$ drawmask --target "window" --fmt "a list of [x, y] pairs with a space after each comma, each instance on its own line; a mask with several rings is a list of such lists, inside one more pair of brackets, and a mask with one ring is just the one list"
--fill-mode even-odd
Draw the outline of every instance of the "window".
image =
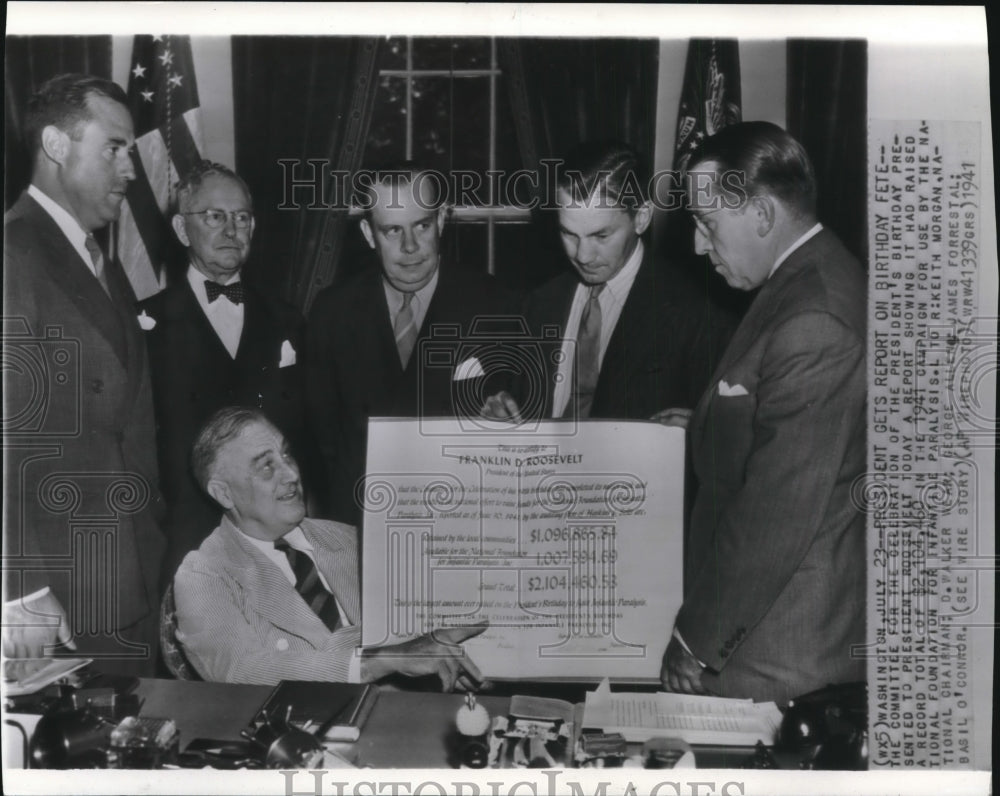
[[502, 187], [506, 182], [499, 174], [509, 175], [522, 167], [515, 129], [494, 39], [473, 37], [451, 38], [390, 37], [383, 46], [377, 91], [364, 160], [366, 165], [413, 158], [451, 176], [449, 200], [456, 206], [452, 218], [448, 254], [465, 267], [502, 275], [524, 259], [530, 235], [526, 235], [531, 213], [514, 205]]

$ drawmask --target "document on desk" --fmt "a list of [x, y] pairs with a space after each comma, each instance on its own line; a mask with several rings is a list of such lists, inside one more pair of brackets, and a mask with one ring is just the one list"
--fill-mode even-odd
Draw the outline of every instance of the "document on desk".
[[684, 484], [684, 430], [647, 422], [597, 421], [554, 421], [516, 426], [485, 421], [372, 419], [369, 428], [363, 552], [363, 645], [384, 645], [440, 628], [489, 622], [489, 630], [464, 645], [485, 676], [495, 679], [547, 679], [658, 681], [662, 656], [682, 597], [682, 519]]
[[611, 692], [606, 680], [600, 687], [586, 696], [582, 727], [620, 733], [630, 742], [643, 742], [655, 736], [675, 737], [692, 744], [731, 745], [754, 745], [758, 740], [773, 745], [782, 718], [775, 702], [757, 703], [747, 700], [668, 693]]

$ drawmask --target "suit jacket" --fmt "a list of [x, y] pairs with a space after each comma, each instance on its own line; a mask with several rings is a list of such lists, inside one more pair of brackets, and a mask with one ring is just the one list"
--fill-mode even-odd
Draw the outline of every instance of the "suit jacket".
[[195, 668], [205, 680], [242, 683], [275, 684], [281, 680], [346, 681], [355, 648], [360, 644], [360, 599], [355, 529], [349, 526], [318, 520], [303, 519], [301, 529], [314, 548], [316, 566], [326, 580], [351, 624], [332, 633], [308, 605], [282, 571], [269, 560], [226, 518], [200, 546], [185, 557], [174, 579], [178, 639]]
[[[732, 340], [690, 423], [691, 446], [699, 484], [690, 530], [684, 601], [675, 624], [692, 652], [712, 670], [704, 673], [702, 682], [723, 695], [786, 702], [790, 698], [830, 683], [864, 679], [864, 659], [851, 657], [851, 645], [865, 643], [865, 519], [851, 500], [851, 485], [864, 471], [866, 458], [865, 279], [862, 269], [831, 232], [823, 230], [794, 252], [762, 288]], [[722, 381], [742, 394], [725, 396], [719, 390]]]
[[322, 445], [331, 499], [329, 510], [335, 518], [358, 524], [362, 513], [355, 499], [355, 486], [365, 472], [367, 426], [370, 416], [421, 417], [478, 415], [488, 389], [483, 382], [457, 383], [452, 380], [457, 366], [498, 341], [489, 335], [498, 316], [514, 316], [517, 307], [513, 296], [491, 278], [441, 266], [438, 281], [405, 371], [400, 362], [380, 270], [365, 271], [343, 287], [326, 289], [318, 296], [311, 311], [307, 331], [307, 386], [310, 426]]
[[[648, 246], [607, 347], [598, 378], [590, 414], [592, 418], [645, 419], [666, 408], [693, 408], [705, 387], [734, 326], [731, 317], [677, 274], [668, 273]], [[567, 333], [566, 327], [579, 279], [570, 270], [537, 288], [525, 302], [524, 313], [534, 340], [542, 339], [542, 361], [533, 371], [545, 374], [546, 381], [541, 389], [523, 379], [515, 389], [523, 414], [536, 417], [552, 417], [557, 362], [551, 351]]]
[[261, 408], [289, 439], [307, 477], [312, 461], [305, 435], [301, 364], [279, 367], [283, 343], [287, 341], [301, 356], [303, 321], [298, 312], [278, 300], [266, 298], [244, 282], [244, 323], [236, 358], [231, 357], [201, 308], [186, 278], [138, 305], [156, 324], [145, 333], [151, 364], [160, 470], [167, 507], [166, 529], [168, 546], [161, 583], [165, 587], [186, 553], [195, 549], [219, 523], [223, 511], [195, 482], [190, 466], [191, 449], [199, 428], [218, 410], [231, 404]]
[[153, 407], [146, 350], [136, 315], [134, 294], [120, 265], [110, 260], [105, 267], [110, 297], [50, 216], [26, 193], [5, 216], [4, 287], [5, 489], [5, 586], [12, 598], [49, 584], [73, 621], [80, 654], [94, 649], [91, 643], [108, 642], [110, 632], [158, 615], [157, 577], [164, 548], [157, 515], [163, 509], [158, 486]]

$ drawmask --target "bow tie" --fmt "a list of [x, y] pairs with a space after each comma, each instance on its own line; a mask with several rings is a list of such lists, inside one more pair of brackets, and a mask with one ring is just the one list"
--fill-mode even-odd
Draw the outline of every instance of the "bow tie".
[[205, 285], [207, 292], [208, 302], [211, 303], [217, 300], [220, 295], [224, 295], [234, 304], [241, 304], [244, 300], [244, 293], [242, 282], [239, 281], [225, 285], [221, 285], [211, 280], [206, 280]]

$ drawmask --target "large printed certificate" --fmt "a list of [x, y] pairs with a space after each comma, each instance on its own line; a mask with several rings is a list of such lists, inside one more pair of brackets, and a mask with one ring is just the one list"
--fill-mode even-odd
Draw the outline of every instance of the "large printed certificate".
[[468, 653], [488, 678], [658, 680], [661, 661], [682, 596], [682, 524], [684, 481], [684, 431], [653, 423], [611, 421], [549, 422], [515, 430], [510, 425], [437, 420], [372, 420], [369, 429], [363, 553], [363, 645], [384, 645], [443, 627], [489, 622], [487, 632], [465, 644]]

